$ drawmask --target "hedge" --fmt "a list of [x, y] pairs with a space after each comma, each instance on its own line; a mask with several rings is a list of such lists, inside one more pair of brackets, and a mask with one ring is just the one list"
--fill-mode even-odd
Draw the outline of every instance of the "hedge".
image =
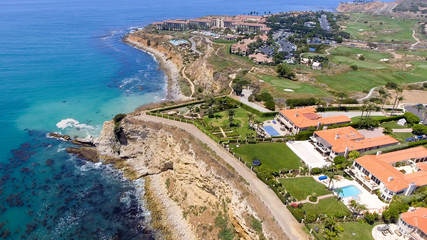
[[227, 96], [224, 98], [227, 98], [233, 102], [237, 104], [244, 109], [259, 116], [264, 117], [276, 116], [279, 113], [277, 112], [262, 112], [247, 105], [239, 101], [234, 99]]
[[[336, 111], [342, 111], [346, 112], [349, 111], [362, 110], [362, 106], [343, 106], [339, 107], [318, 107], [317, 110], [319, 112]], [[380, 111], [381, 109], [381, 108], [377, 106], [375, 110], [376, 111]]]
[[201, 103], [205, 102], [205, 100], [200, 100], [198, 101], [190, 102], [182, 104], [174, 105], [162, 108], [154, 109], [150, 111], [150, 112], [154, 113], [162, 111], [171, 110], [169, 109], [174, 109], [187, 106]]

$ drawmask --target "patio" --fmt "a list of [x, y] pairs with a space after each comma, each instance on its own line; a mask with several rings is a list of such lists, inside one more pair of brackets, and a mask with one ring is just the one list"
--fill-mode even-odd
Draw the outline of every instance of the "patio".
[[383, 228], [387, 226], [386, 224], [382, 224], [375, 226], [372, 230], [372, 237], [376, 240], [391, 240], [389, 239], [398, 240], [402, 240], [407, 239], [409, 238], [405, 238], [404, 235], [398, 236], [398, 235], [395, 231], [397, 230], [398, 232], [398, 226], [395, 224], [388, 224], [389, 231], [381, 231], [381, 228]]
[[326, 157], [322, 156], [309, 141], [290, 141], [286, 143], [289, 148], [299, 157], [304, 161], [304, 162], [310, 169], [315, 168], [321, 168], [332, 165], [330, 164], [332, 163], [328, 161], [327, 162]]
[[[283, 136], [291, 134], [287, 131], [285, 127], [281, 125], [279, 121], [275, 120], [268, 120], [263, 123], [263, 127], [270, 136], [273, 136], [278, 134], [278, 136]], [[268, 129], [269, 128], [271, 128], [277, 133], [272, 135]]]

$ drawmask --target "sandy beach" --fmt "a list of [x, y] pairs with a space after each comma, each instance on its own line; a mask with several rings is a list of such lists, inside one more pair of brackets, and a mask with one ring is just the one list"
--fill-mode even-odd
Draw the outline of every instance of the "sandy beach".
[[166, 100], [185, 100], [187, 97], [182, 94], [180, 90], [179, 82], [180, 78], [179, 70], [176, 64], [166, 58], [165, 54], [151, 47], [145, 45], [136, 38], [130, 35], [124, 37], [123, 41], [128, 44], [138, 49], [148, 53], [154, 57], [159, 63], [160, 67], [166, 74], [168, 78], [168, 84], [167, 91]]

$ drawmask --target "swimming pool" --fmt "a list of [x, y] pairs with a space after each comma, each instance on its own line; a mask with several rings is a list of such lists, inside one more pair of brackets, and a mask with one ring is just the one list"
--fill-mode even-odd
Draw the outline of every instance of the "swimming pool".
[[271, 136], [280, 136], [280, 134], [271, 126], [265, 126], [263, 127], [267, 133]]
[[350, 185], [348, 186], [336, 189], [335, 191], [336, 193], [338, 189], [341, 189], [343, 191], [339, 193], [339, 197], [340, 196], [344, 198], [349, 197], [353, 197], [357, 198], [355, 196], [360, 194], [361, 192], [357, 187], [353, 185]]

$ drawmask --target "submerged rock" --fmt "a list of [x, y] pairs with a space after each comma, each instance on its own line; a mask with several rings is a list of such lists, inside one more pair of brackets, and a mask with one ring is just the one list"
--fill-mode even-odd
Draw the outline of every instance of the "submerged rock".
[[71, 141], [71, 137], [67, 135], [63, 135], [58, 133], [49, 133], [48, 136], [54, 138], [67, 141]]
[[95, 148], [87, 147], [76, 148], [72, 147], [68, 147], [67, 149], [66, 147], [66, 152], [72, 154], [76, 155], [78, 157], [95, 163], [99, 162], [99, 158], [97, 150]]

